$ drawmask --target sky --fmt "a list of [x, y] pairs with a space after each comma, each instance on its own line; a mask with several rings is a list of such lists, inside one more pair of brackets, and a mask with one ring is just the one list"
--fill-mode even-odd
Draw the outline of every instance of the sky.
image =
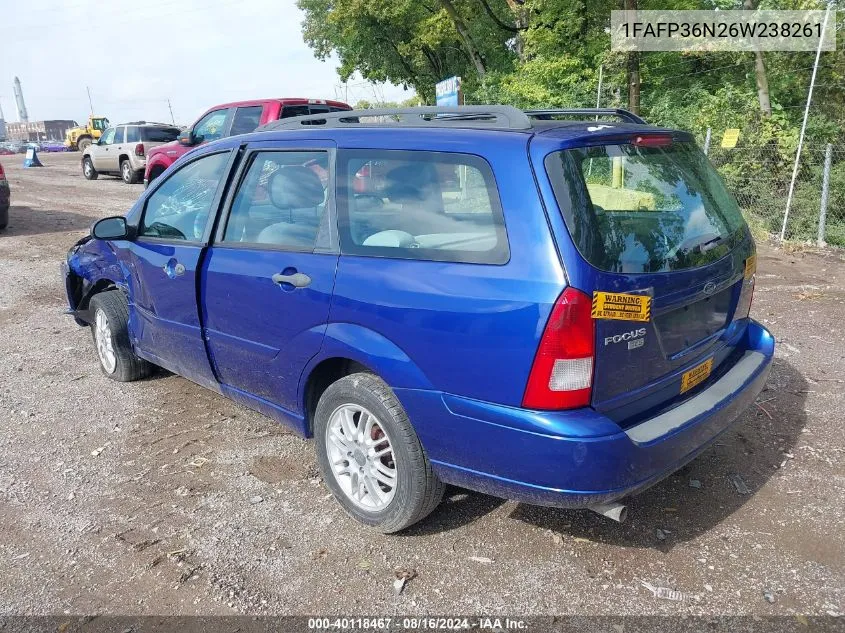
[[275, 97], [339, 98], [353, 104], [359, 100], [401, 100], [413, 95], [398, 86], [373, 84], [354, 77], [345, 88], [336, 74], [338, 60], [318, 61], [301, 37], [302, 14], [292, 0], [144, 0], [140, 2], [81, 0], [0, 0], [0, 101], [6, 121], [18, 121], [13, 90], [14, 76], [20, 77], [30, 121], [46, 119], [87, 119], [89, 108], [86, 86], [90, 87], [95, 114], [105, 115], [114, 123], [132, 120], [172, 121], [166, 99], [170, 99], [176, 124], [189, 125], [213, 105], [236, 100]]

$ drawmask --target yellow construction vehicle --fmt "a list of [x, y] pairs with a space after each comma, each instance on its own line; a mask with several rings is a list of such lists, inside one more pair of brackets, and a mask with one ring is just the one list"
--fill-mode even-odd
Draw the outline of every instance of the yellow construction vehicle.
[[86, 126], [79, 126], [69, 129], [66, 133], [66, 138], [64, 144], [69, 150], [76, 150], [83, 151], [93, 142], [99, 139], [102, 134], [110, 125], [107, 118], [99, 116], [91, 115], [88, 119]]

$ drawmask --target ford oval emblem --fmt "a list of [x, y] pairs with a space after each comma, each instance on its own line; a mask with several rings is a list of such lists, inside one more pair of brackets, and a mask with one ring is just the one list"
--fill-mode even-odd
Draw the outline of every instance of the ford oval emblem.
[[712, 294], [716, 289], [716, 285], [715, 283], [711, 281], [706, 283], [703, 288], [703, 292], [708, 295]]

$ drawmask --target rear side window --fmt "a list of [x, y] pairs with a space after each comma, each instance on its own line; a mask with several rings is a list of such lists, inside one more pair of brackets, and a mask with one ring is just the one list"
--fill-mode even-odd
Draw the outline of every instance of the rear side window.
[[373, 150], [344, 150], [338, 154], [338, 214], [342, 252], [349, 254], [408, 259], [496, 264], [507, 263], [509, 252], [501, 205], [492, 171], [488, 163], [475, 155], [436, 152]]
[[674, 142], [661, 146], [644, 147], [631, 144], [594, 146], [551, 153], [544, 162], [568, 229], [580, 253], [590, 264], [604, 271], [624, 273], [652, 273], [694, 268], [716, 261], [732, 250], [745, 237], [745, 223], [735, 201], [703, 153], [691, 142]]
[[141, 140], [148, 142], [158, 142], [163, 143], [175, 141], [180, 133], [180, 129], [175, 127], [158, 128], [154, 127], [146, 127], [141, 128], [142, 136]]
[[255, 154], [234, 198], [222, 241], [262, 245], [283, 250], [312, 251], [322, 227], [327, 227], [323, 221], [327, 197], [326, 193], [328, 178], [328, 154], [324, 151], [268, 151]]
[[297, 105], [295, 106], [284, 106], [281, 114], [280, 118], [287, 118], [299, 116], [303, 116], [311, 114], [307, 105]]
[[[280, 118], [287, 118], [301, 116], [313, 115], [330, 112], [344, 111], [348, 108], [331, 107], [324, 104], [317, 104], [315, 105], [298, 105], [284, 106], [281, 113]], [[324, 121], [316, 121], [304, 124], [311, 124], [309, 125], [320, 124], [324, 124]]]
[[253, 132], [259, 126], [262, 112], [264, 106], [258, 105], [259, 106], [239, 107], [236, 109], [231, 128], [230, 135], [235, 135]]
[[126, 143], [136, 143], [140, 141], [140, 132], [138, 126], [127, 126], [126, 131]]

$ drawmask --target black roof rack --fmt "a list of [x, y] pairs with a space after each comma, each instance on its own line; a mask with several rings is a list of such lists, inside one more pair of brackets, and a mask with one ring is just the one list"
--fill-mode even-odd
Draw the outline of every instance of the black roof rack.
[[159, 122], [148, 121], [142, 120], [137, 121], [132, 121], [118, 124], [114, 127], [120, 126], [133, 125], [148, 125], [152, 126], [175, 127], [179, 127], [175, 125]]
[[[379, 127], [383, 126], [396, 127], [450, 127], [519, 130], [529, 130], [532, 126], [530, 120], [524, 112], [512, 106], [493, 105], [447, 106], [428, 106], [405, 108], [391, 108], [339, 111], [287, 118], [271, 122], [259, 128], [259, 131], [303, 129], [307, 126], [318, 125], [323, 127], [338, 128], [357, 126]], [[369, 119], [382, 119], [371, 122], [361, 122], [361, 119]]]
[[584, 108], [542, 109], [522, 111], [512, 106], [500, 105], [471, 105], [467, 106], [427, 106], [403, 108], [385, 108], [339, 111], [314, 114], [281, 119], [261, 126], [257, 131], [305, 129], [313, 125], [326, 128], [363, 127], [445, 127], [509, 130], [528, 130], [533, 127], [531, 119], [544, 120], [555, 120], [561, 117], [613, 116], [631, 123], [644, 124], [644, 120], [627, 110], [612, 108]]
[[619, 108], [562, 108], [560, 109], [546, 109], [526, 110], [525, 113], [528, 117], [544, 120], [555, 120], [555, 117], [564, 117], [613, 116], [628, 122], [638, 124], [645, 124], [646, 122], [639, 116], [627, 110]]

